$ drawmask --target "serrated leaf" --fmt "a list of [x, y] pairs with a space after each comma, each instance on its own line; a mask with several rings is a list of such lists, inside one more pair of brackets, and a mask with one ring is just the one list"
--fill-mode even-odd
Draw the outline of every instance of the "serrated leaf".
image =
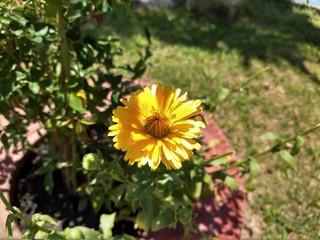
[[75, 95], [77, 94], [72, 93], [68, 95], [68, 103], [71, 108], [78, 112], [82, 114], [83, 112], [84, 114], [85, 110], [83, 107], [83, 103], [81, 98], [77, 96]]
[[106, 239], [112, 236], [112, 229], [114, 226], [115, 219], [116, 215], [116, 213], [111, 213], [113, 214], [102, 214], [100, 218], [100, 223], [99, 227], [101, 230], [103, 234], [104, 238], [106, 238]]
[[279, 156], [288, 163], [289, 166], [296, 171], [297, 171], [297, 162], [294, 156], [292, 156], [289, 152], [285, 150], [282, 150], [278, 152]]
[[238, 184], [237, 180], [233, 177], [229, 175], [226, 175], [225, 180], [224, 178], [224, 183], [228, 186], [233, 193], [237, 192], [238, 190]]
[[249, 181], [253, 180], [255, 177], [259, 175], [260, 171], [260, 164], [255, 160], [257, 159], [251, 158], [250, 165]]
[[181, 206], [177, 213], [179, 221], [185, 226], [190, 229], [192, 229], [192, 220], [194, 217], [194, 213], [193, 215], [192, 208], [190, 206], [186, 205], [185, 206]]
[[160, 212], [160, 213], [152, 222], [152, 228], [151, 226], [152, 231], [157, 231], [166, 227], [173, 222], [174, 222], [174, 213], [172, 209], [168, 208], [164, 210]]

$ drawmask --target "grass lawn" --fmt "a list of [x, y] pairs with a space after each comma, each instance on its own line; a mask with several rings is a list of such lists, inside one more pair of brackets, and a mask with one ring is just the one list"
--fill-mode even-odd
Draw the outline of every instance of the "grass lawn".
[[[313, 9], [295, 5], [279, 0], [252, 0], [250, 5], [239, 13], [234, 24], [229, 26], [216, 19], [208, 19], [194, 13], [187, 12], [183, 7], [171, 10], [165, 9], [134, 12], [118, 9], [113, 15], [106, 18], [103, 33], [115, 34], [123, 40], [125, 50], [134, 60], [140, 45], [146, 44], [143, 27], [147, 27], [151, 33], [153, 56], [150, 61], [151, 65], [141, 80], [161, 82], [178, 87], [189, 92], [189, 97], [202, 99], [228, 137], [240, 159], [261, 150], [272, 144], [272, 141], [261, 140], [260, 135], [270, 132], [276, 132], [283, 136], [287, 136], [317, 124], [320, 120], [320, 13]], [[298, 172], [291, 170], [277, 155], [270, 155], [261, 160], [261, 174], [248, 186], [247, 201], [243, 234], [243, 239], [320, 239], [320, 132], [305, 137], [305, 146], [298, 156]], [[249, 77], [262, 71], [251, 81], [243, 85]], [[229, 97], [225, 98], [229, 91], [235, 92]]]

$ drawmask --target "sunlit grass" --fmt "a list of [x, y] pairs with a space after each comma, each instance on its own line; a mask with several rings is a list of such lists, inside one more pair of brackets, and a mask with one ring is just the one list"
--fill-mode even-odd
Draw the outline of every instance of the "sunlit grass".
[[[209, 111], [214, 111], [214, 117], [224, 131], [240, 158], [265, 148], [270, 143], [259, 139], [260, 135], [272, 131], [287, 136], [319, 122], [320, 118], [320, 110], [318, 104], [320, 100], [320, 16], [315, 10], [297, 6], [284, 1], [256, 0], [240, 14], [233, 26], [227, 26], [220, 21], [210, 20], [186, 11], [182, 8], [172, 10], [140, 11], [139, 13], [122, 10], [106, 20], [105, 33], [112, 32], [124, 39], [125, 49], [134, 59], [140, 46], [147, 44], [144, 34], [144, 27], [148, 28], [152, 37], [152, 49], [154, 55], [151, 60], [151, 65], [141, 80], [161, 82], [187, 90], [191, 96], [204, 99]], [[267, 239], [313, 239], [320, 236], [319, 228], [320, 224], [320, 192], [317, 188], [320, 184], [320, 149], [319, 132], [307, 137], [304, 149], [298, 156], [299, 172], [287, 171], [285, 164], [275, 156], [269, 156], [261, 161], [262, 171], [260, 175], [249, 188], [255, 189], [250, 195], [249, 207], [262, 218], [265, 224], [255, 226], [262, 229], [261, 234], [252, 236]], [[246, 79], [265, 68], [270, 68], [243, 88], [237, 89]], [[218, 103], [218, 99], [226, 89], [237, 91], [225, 101]], [[285, 170], [286, 175], [277, 170]]]

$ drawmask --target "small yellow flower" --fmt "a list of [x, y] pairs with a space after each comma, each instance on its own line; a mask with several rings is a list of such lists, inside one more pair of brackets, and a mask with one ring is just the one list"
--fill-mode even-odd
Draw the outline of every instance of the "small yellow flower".
[[147, 87], [132, 94], [128, 100], [120, 99], [124, 106], [119, 106], [114, 110], [112, 119], [115, 124], [110, 126], [108, 136], [113, 136], [114, 145], [116, 149], [126, 152], [124, 159], [129, 162], [129, 165], [136, 163], [141, 167], [147, 164], [153, 170], [157, 169], [161, 161], [165, 165], [167, 169], [178, 169], [182, 167], [182, 162], [189, 159], [193, 154], [193, 149], [199, 150], [202, 146], [193, 138], [200, 136], [205, 125], [202, 121], [198, 121], [190, 118], [202, 113], [201, 100], [191, 100], [187, 101], [187, 92], [180, 97], [181, 89], [177, 88], [174, 92], [170, 87], [164, 87], [159, 84], [154, 84], [151, 88]]

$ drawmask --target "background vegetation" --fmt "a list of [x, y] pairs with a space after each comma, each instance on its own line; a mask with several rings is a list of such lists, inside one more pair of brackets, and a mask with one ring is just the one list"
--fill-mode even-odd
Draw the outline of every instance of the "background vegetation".
[[[113, 33], [124, 39], [125, 51], [135, 57], [140, 45], [146, 42], [143, 26], [148, 28], [151, 34], [153, 54], [151, 64], [142, 80], [166, 83], [187, 90], [192, 98], [201, 98], [227, 136], [240, 158], [263, 149], [272, 143], [259, 137], [263, 134], [273, 132], [286, 136], [309, 127], [319, 122], [320, 112], [318, 105], [320, 100], [320, 16], [318, 11], [304, 6], [293, 5], [287, 1], [271, 0], [254, 0], [244, 9], [238, 13], [233, 25], [226, 25], [222, 19], [216, 18], [209, 19], [195, 13], [186, 12], [185, 8], [145, 10], [138, 8], [133, 12], [120, 8], [110, 17], [104, 19], [106, 23], [98, 30], [103, 34]], [[277, 170], [286, 168], [276, 155], [261, 160], [261, 173], [254, 182], [246, 186], [248, 190], [246, 197], [247, 203], [243, 233], [243, 239], [319, 239], [320, 213], [320, 147], [319, 132], [307, 137], [305, 146], [298, 156], [298, 171], [286, 170], [284, 174]], [[266, 68], [268, 69], [246, 84], [247, 79]], [[229, 98], [228, 93], [235, 91]]]

